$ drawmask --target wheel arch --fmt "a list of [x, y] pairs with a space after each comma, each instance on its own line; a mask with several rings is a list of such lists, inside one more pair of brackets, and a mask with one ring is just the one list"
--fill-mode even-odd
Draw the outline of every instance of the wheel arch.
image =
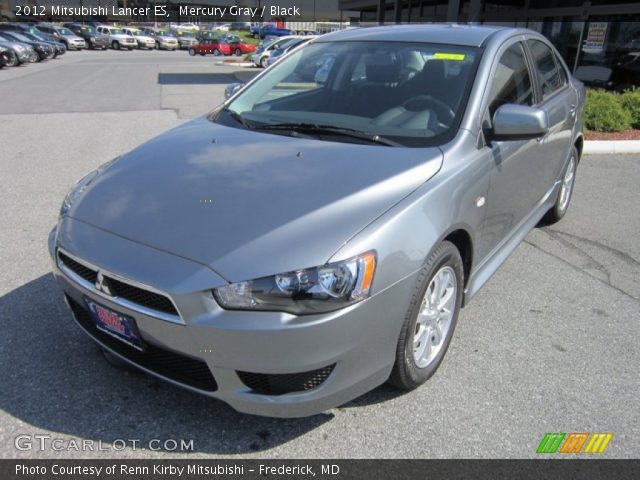
[[457, 248], [463, 261], [464, 281], [464, 286], [466, 287], [471, 271], [473, 263], [473, 241], [471, 236], [467, 230], [463, 228], [456, 228], [445, 235], [442, 241], [449, 241]]
[[582, 134], [579, 134], [575, 140], [574, 142], [574, 146], [575, 146], [578, 152], [578, 162], [580, 162], [582, 156], [584, 145], [584, 138]]

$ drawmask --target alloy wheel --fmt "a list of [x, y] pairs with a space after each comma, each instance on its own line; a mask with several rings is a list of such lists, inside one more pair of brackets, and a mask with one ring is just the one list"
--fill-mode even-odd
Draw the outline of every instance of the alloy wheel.
[[413, 338], [413, 354], [415, 363], [420, 369], [429, 366], [442, 350], [454, 316], [457, 296], [457, 283], [456, 274], [452, 267], [444, 266], [435, 274], [429, 284], [422, 300], [415, 327]]

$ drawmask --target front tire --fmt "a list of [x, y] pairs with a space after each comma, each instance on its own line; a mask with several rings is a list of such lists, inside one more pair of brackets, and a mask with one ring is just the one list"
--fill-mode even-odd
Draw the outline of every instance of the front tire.
[[239, 57], [239, 55], [240, 57], [242, 53], [240, 49], [240, 48], [236, 48], [234, 52], [235, 56]]
[[388, 382], [403, 390], [412, 390], [424, 383], [433, 375], [443, 360], [453, 335], [462, 301], [464, 282], [464, 272], [462, 259], [458, 250], [451, 242], [444, 241], [432, 252], [418, 275], [417, 286], [409, 306], [396, 348], [396, 361]]
[[195, 56], [196, 54], [196, 53], [195, 49], [191, 48], [190, 48], [188, 52], [190, 56]]
[[575, 146], [572, 146], [568, 163], [563, 173], [562, 181], [555, 204], [546, 214], [542, 221], [543, 225], [551, 225], [561, 220], [565, 215], [568, 209], [571, 200], [574, 187], [579, 155]]
[[13, 52], [8, 52], [7, 60], [6, 65], [8, 67], [15, 67], [19, 65], [20, 61], [17, 55]]
[[120, 49], [120, 45], [119, 42], [115, 41], [113, 41], [111, 45], [113, 50], [118, 50]]
[[264, 57], [260, 59], [259, 63], [261, 68], [267, 68], [267, 58], [269, 57]]

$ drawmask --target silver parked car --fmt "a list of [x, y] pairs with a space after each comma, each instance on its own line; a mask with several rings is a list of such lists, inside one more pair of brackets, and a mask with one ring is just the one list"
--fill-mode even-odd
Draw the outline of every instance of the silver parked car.
[[435, 373], [450, 344], [461, 306], [467, 304], [536, 224], [561, 220], [568, 209], [583, 142], [581, 122], [584, 86], [572, 78], [563, 60], [545, 38], [530, 30], [483, 26], [409, 25], [348, 30], [325, 35], [296, 50], [245, 86], [209, 115], [187, 122], [88, 174], [72, 188], [62, 203], [59, 221], [48, 240], [55, 273], [78, 325], [103, 348], [110, 361], [134, 366], [173, 383], [224, 401], [239, 411], [272, 416], [306, 416], [344, 403], [389, 380], [402, 389], [414, 389]]
[[126, 49], [131, 50], [138, 47], [138, 43], [132, 35], [125, 33], [123, 29], [118, 27], [101, 25], [95, 28], [99, 34], [108, 36], [108, 41], [111, 48], [115, 50]]

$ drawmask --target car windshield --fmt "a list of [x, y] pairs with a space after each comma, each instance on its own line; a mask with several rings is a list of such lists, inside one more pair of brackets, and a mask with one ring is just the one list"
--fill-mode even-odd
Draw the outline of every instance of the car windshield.
[[169, 32], [163, 31], [157, 31], [156, 34], [157, 36], [164, 37], [168, 37], [172, 36]]
[[25, 41], [29, 42], [30, 40], [29, 38], [19, 33], [15, 32], [11, 32], [12, 36], [21, 41]]
[[69, 36], [74, 35], [71, 31], [65, 28], [58, 28], [57, 31], [60, 34], [64, 36]]
[[124, 31], [122, 29], [112, 28], [114, 29], [110, 29], [109, 31], [111, 35], [122, 34], [124, 34]]
[[272, 67], [211, 118], [226, 125], [272, 132], [282, 134], [301, 133], [328, 139], [328, 128], [348, 141], [347, 132], [376, 140], [383, 138], [398, 145], [417, 147], [438, 144], [451, 138], [455, 133], [465, 108], [468, 95], [481, 54], [478, 48], [423, 43], [341, 42], [320, 42], [310, 44], [296, 51]]
[[86, 33], [91, 34], [95, 34], [96, 32], [94, 28], [90, 26], [84, 26], [80, 28], [80, 31]]

